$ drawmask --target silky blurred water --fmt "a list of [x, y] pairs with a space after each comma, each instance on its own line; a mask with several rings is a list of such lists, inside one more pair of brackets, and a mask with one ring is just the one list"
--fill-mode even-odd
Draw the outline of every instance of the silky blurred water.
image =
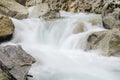
[[[14, 44], [21, 45], [25, 51], [32, 55], [36, 60], [37, 61], [32, 67], [29, 72], [29, 75], [33, 75], [33, 77], [28, 79], [31, 80], [120, 80], [120, 59], [116, 57], [105, 57], [100, 54], [100, 51], [85, 51], [86, 47], [87, 37], [94, 32], [104, 30], [102, 26], [101, 20], [101, 16], [100, 15], [92, 14], [81, 13], [77, 14], [69, 13], [62, 11], [60, 15], [64, 18], [58, 19], [48, 20], [33, 18], [21, 20], [13, 19], [12, 20], [15, 26], [15, 31], [13, 39], [9, 42], [4, 44]], [[76, 27], [79, 23], [83, 24], [78, 26], [83, 26], [84, 31], [79, 31], [76, 33], [74, 32], [76, 28]], [[92, 24], [91, 20], [97, 21], [98, 23], [94, 25]]]

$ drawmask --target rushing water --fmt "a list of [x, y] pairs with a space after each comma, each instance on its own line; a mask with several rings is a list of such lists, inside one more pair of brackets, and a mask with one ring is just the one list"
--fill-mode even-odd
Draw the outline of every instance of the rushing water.
[[[104, 30], [102, 27], [101, 21], [101, 17], [100, 15], [90, 14], [81, 13], [79, 14], [75, 14], [63, 12], [60, 13], [64, 17], [60, 19], [48, 20], [38, 19], [34, 18], [21, 20], [12, 19], [14, 23], [15, 27], [15, 31], [14, 36], [12, 40], [5, 44], [17, 44], [22, 45], [23, 49], [33, 56], [36, 60], [37, 62], [34, 64], [29, 72], [30, 75], [33, 75], [33, 78], [29, 78], [29, 80], [120, 80], [120, 59], [115, 57], [105, 57], [101, 55], [99, 51], [86, 51], [85, 52], [87, 39], [90, 34], [94, 32]], [[95, 21], [99, 21], [94, 25], [93, 26], [91, 20]], [[83, 30], [78, 30], [81, 29], [82, 26]], [[78, 28], [75, 26], [79, 26], [79, 28]], [[76, 30], [78, 31], [76, 33], [75, 29]]]

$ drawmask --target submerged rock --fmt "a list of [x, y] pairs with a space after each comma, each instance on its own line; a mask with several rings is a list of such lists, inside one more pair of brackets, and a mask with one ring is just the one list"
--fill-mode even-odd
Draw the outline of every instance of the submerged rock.
[[11, 19], [5, 16], [1, 15], [0, 16], [0, 42], [6, 41], [11, 39], [14, 32], [14, 26]]
[[79, 33], [84, 32], [84, 27], [85, 27], [84, 23], [80, 22], [75, 26], [75, 28], [73, 32], [75, 34]]
[[23, 6], [16, 2], [12, 0], [13, 1], [7, 0], [0, 0], [0, 13], [5, 15], [8, 16], [13, 17], [19, 19], [27, 18], [28, 14], [28, 10]]
[[103, 55], [112, 56], [120, 56], [120, 31], [117, 29], [113, 29], [111, 30], [107, 30], [103, 31], [95, 32], [90, 35], [88, 39], [88, 44], [87, 45], [89, 50], [94, 50], [98, 49], [103, 51]]
[[103, 24], [105, 28], [109, 29], [116, 28], [120, 28], [120, 1], [118, 0], [113, 0], [112, 2], [106, 3], [104, 7], [103, 8], [102, 14], [103, 20]]

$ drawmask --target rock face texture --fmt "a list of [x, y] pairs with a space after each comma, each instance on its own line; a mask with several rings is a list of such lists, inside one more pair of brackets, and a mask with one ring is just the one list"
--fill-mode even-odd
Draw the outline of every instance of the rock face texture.
[[36, 5], [42, 3], [42, 0], [27, 0], [26, 5], [27, 6], [29, 7], [30, 6]]
[[45, 19], [51, 19], [60, 18], [60, 13], [54, 10], [50, 10], [50, 11], [43, 15], [42, 17]]
[[29, 10], [29, 14], [30, 12], [29, 17], [32, 18], [30, 17], [34, 18], [32, 17], [36, 18], [40, 18], [41, 17], [45, 19], [53, 19], [61, 17], [60, 16], [59, 11], [53, 10], [50, 8], [48, 3], [40, 3], [38, 4], [33, 7], [32, 6], [32, 10]]
[[6, 0], [1, 0], [0, 3], [0, 13], [7, 16], [13, 17], [19, 19], [27, 18], [28, 14], [28, 11], [25, 7], [14, 1]]
[[42, 16], [50, 11], [50, 9], [48, 5], [48, 3], [43, 3], [39, 4], [38, 3], [35, 7], [34, 5], [32, 12], [30, 12], [29, 17], [33, 17], [38, 18]]
[[104, 27], [108, 29], [119, 28], [120, 28], [120, 1], [118, 0], [114, 0], [116, 1], [110, 2], [105, 4], [103, 8], [102, 14]]
[[0, 80], [9, 80], [8, 77], [9, 76], [0, 69]]
[[[6, 47], [1, 47], [0, 50], [0, 67], [4, 73], [8, 75], [9, 76], [8, 79], [11, 80], [25, 80], [27, 79], [27, 75], [29, 70], [31, 66], [35, 61], [35, 59], [24, 51], [20, 46], [4, 46]], [[3, 78], [4, 77], [0, 77], [0, 80]]]
[[109, 56], [113, 55], [111, 56], [120, 56], [120, 31], [117, 29], [111, 29], [113, 30], [108, 30], [97, 32], [92, 33], [89, 37], [88, 40], [88, 45], [87, 45], [89, 50], [94, 50], [99, 49], [103, 51], [103, 55]]
[[7, 41], [5, 40], [10, 40], [12, 37], [13, 32], [14, 34], [14, 26], [10, 18], [6, 17], [7, 16], [0, 15], [0, 42]]
[[14, 0], [17, 2], [23, 5], [25, 5], [27, 0]]
[[101, 13], [104, 3], [104, 0], [43, 0], [43, 2], [48, 3], [49, 3], [50, 7], [52, 8], [50, 9], [57, 10], [63, 10], [73, 12], [88, 12]]

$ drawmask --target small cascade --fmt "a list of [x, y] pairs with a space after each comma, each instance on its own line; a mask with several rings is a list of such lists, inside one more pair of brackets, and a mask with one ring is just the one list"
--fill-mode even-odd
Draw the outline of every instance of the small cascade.
[[[90, 51], [86, 52], [86, 47], [87, 39], [93, 32], [105, 30], [102, 28], [101, 19], [101, 15], [83, 13], [75, 14], [62, 11], [60, 15], [64, 18], [58, 19], [48, 20], [33, 18], [21, 20], [13, 19], [12, 17], [12, 20], [15, 26], [15, 31], [13, 39], [9, 42], [4, 44], [8, 44], [10, 43], [14, 44], [18, 44], [22, 46], [26, 52], [27, 52], [35, 58], [37, 62], [34, 64], [29, 72], [29, 75], [33, 75], [33, 77], [28, 79], [31, 80], [119, 80], [120, 78], [119, 73], [120, 75], [120, 59], [115, 57], [105, 57], [98, 54], [101, 52], [95, 51]], [[100, 48], [104, 46], [105, 47], [104, 49], [109, 48], [107, 47], [108, 45], [103, 44], [106, 39], [109, 40], [110, 35], [106, 35], [106, 36], [103, 40], [99, 45], [99, 49]]]

